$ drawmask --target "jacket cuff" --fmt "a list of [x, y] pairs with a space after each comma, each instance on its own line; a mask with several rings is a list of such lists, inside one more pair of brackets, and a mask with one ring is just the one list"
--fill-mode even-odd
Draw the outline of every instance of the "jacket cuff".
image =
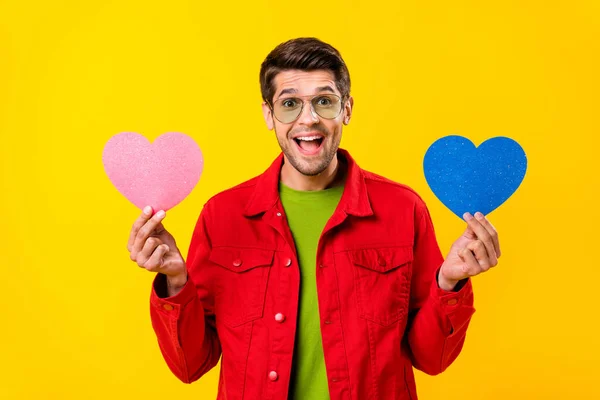
[[173, 296], [169, 297], [160, 297], [168, 292], [167, 287], [166, 275], [158, 273], [153, 281], [150, 301], [152, 306], [164, 312], [177, 316], [181, 308], [191, 301], [197, 296], [193, 282], [189, 278], [180, 292]]
[[433, 281], [431, 289], [431, 296], [434, 300], [442, 314], [448, 318], [443, 318], [444, 324], [444, 329], [448, 336], [458, 331], [469, 322], [475, 310], [473, 306], [474, 301], [472, 283], [470, 278], [460, 282], [457, 286], [457, 290], [449, 292], [439, 288], [437, 280], [437, 275], [439, 271], [436, 271], [436, 277]]

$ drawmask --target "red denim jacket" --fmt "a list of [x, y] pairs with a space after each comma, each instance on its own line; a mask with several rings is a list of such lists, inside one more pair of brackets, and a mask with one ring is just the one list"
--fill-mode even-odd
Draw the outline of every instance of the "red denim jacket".
[[[413, 367], [432, 375], [444, 371], [460, 353], [474, 308], [471, 280], [464, 281], [454, 293], [438, 288], [436, 274], [444, 260], [438, 246], [429, 213], [422, 199], [410, 188], [361, 169], [344, 149], [337, 154], [347, 167], [346, 185], [340, 203], [324, 229], [318, 244], [316, 274], [321, 333], [331, 400], [417, 399]], [[292, 367], [300, 281], [297, 253], [278, 193], [278, 184], [283, 158], [281, 154], [264, 174], [215, 196], [205, 204], [194, 230], [187, 259], [189, 281], [177, 295], [165, 298], [165, 277], [159, 274], [154, 282], [151, 297], [151, 318], [161, 351], [172, 372], [183, 382], [192, 383], [215, 366], [222, 355], [218, 399], [286, 400]]]

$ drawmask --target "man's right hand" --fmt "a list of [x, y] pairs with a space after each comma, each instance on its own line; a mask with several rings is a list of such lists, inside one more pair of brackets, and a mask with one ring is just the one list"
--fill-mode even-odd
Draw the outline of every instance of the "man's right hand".
[[173, 237], [164, 227], [161, 221], [165, 218], [165, 212], [161, 210], [152, 217], [152, 208], [147, 206], [135, 222], [131, 230], [127, 248], [130, 253], [130, 257], [132, 261], [136, 262], [139, 267], [144, 268], [149, 271], [163, 274], [167, 276], [168, 295], [172, 296], [178, 293], [183, 287], [187, 280], [187, 272], [185, 262], [177, 246]]

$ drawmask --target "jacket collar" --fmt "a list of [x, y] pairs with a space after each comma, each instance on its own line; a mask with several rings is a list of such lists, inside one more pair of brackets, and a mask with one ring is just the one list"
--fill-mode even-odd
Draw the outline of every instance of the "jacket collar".
[[[344, 162], [347, 166], [347, 175], [344, 190], [338, 208], [348, 214], [361, 217], [373, 215], [373, 213], [368, 196], [363, 170], [358, 166], [347, 150], [339, 148], [337, 154], [340, 162]], [[249, 217], [258, 215], [271, 209], [279, 203], [279, 184], [281, 168], [284, 160], [283, 153], [280, 154], [266, 171], [258, 177], [257, 183], [245, 209], [244, 215]]]

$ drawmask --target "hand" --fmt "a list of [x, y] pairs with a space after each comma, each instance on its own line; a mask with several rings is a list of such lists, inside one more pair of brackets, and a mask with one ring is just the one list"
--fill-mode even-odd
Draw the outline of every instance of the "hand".
[[474, 218], [470, 213], [466, 213], [462, 216], [467, 223], [467, 228], [460, 238], [454, 242], [446, 259], [439, 270], [438, 281], [440, 288], [449, 291], [453, 290], [457, 283], [462, 280], [477, 275], [490, 269], [498, 264], [498, 259], [501, 254], [499, 244], [498, 234], [492, 225], [482, 213], [476, 212]]
[[145, 268], [148, 271], [166, 274], [169, 291], [169, 295], [172, 295], [180, 290], [185, 284], [187, 280], [187, 272], [184, 260], [178, 248], [172, 235], [166, 230], [161, 222], [166, 216], [165, 212], [161, 210], [152, 216], [152, 208], [147, 206], [135, 222], [131, 230], [127, 248], [130, 253], [131, 260], [137, 263], [139, 267]]

